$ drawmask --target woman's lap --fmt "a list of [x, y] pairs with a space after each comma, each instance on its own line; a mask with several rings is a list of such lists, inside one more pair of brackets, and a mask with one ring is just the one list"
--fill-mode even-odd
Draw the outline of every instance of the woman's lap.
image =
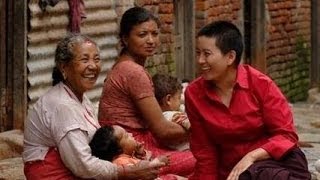
[[278, 180], [307, 180], [312, 179], [308, 169], [307, 161], [304, 154], [299, 148], [295, 148], [290, 152], [282, 159], [278, 161], [272, 160], [267, 160], [259, 161], [255, 163], [251, 166], [245, 172], [240, 175], [240, 180], [267, 180], [271, 179]]
[[53, 148], [50, 148], [44, 160], [42, 160], [30, 162], [25, 163], [24, 168], [24, 172], [27, 179], [37, 180], [50, 179], [54, 180], [55, 179], [63, 179], [70, 180], [79, 179], [74, 176], [71, 172], [71, 171], [66, 168], [60, 158], [58, 151]]
[[186, 151], [178, 151], [169, 149], [158, 144], [156, 140], [152, 136], [151, 132], [145, 131], [134, 130], [130, 129], [126, 129], [127, 131], [132, 133], [136, 140], [144, 143], [145, 149], [151, 151], [154, 157], [155, 156], [164, 155], [168, 155], [170, 158], [170, 165], [166, 167], [162, 168], [161, 173], [162, 175], [167, 174], [176, 174], [182, 176], [189, 176], [193, 172], [196, 160], [195, 159], [190, 150]]

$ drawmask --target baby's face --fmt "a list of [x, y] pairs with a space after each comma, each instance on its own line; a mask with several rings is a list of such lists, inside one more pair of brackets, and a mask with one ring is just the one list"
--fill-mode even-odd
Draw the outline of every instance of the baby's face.
[[181, 98], [182, 90], [179, 90], [169, 99], [169, 103], [168, 103], [170, 107], [170, 110], [175, 111], [179, 111], [180, 106], [181, 102]]
[[119, 144], [122, 149], [124, 154], [132, 155], [134, 153], [138, 146], [138, 143], [134, 138], [131, 133], [126, 132], [122, 127], [115, 125], [113, 126], [114, 130], [114, 134], [115, 136], [118, 140]]

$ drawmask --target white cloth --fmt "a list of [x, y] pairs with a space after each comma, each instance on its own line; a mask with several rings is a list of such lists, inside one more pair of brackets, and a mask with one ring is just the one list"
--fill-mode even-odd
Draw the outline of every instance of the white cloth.
[[77, 176], [83, 178], [106, 179], [117, 179], [117, 166], [107, 161], [101, 160], [93, 156], [92, 157], [90, 146], [88, 145], [92, 137], [99, 125], [92, 105], [89, 99], [84, 94], [82, 104], [67, 86], [62, 83], [60, 83], [53, 87], [35, 103], [28, 113], [28, 117], [25, 122], [24, 137], [24, 150], [22, 154], [23, 160], [24, 162], [44, 159], [50, 147], [57, 147], [59, 151], [62, 160], [67, 167]]
[[[188, 150], [190, 149], [189, 142], [181, 142], [180, 144], [174, 145], [169, 145], [168, 147], [175, 150], [181, 151]], [[166, 120], [167, 119], [168, 121], [172, 121], [172, 119], [174, 115], [174, 114], [178, 113], [182, 113], [178, 111], [164, 111], [163, 114]]]

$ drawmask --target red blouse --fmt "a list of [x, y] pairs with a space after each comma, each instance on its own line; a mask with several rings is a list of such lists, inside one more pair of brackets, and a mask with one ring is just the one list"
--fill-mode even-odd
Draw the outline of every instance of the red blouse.
[[102, 126], [106, 124], [117, 124], [126, 127], [134, 128], [136, 129], [145, 128], [146, 125], [144, 124], [142, 115], [138, 109], [136, 105], [136, 101], [143, 98], [147, 97], [154, 96], [154, 92], [153, 85], [151, 77], [144, 67], [136, 63], [132, 60], [129, 59], [125, 60], [122, 59], [126, 57], [121, 56], [119, 60], [123, 60], [120, 62], [115, 65], [112, 70], [109, 74], [104, 84], [103, 91], [100, 99], [99, 108], [99, 122]]
[[192, 82], [188, 87], [185, 94], [186, 100], [186, 111], [191, 123], [191, 150], [197, 160], [195, 172], [191, 179], [218, 180], [225, 180], [232, 169], [243, 156], [254, 149], [263, 148], [276, 160], [280, 159], [287, 151], [296, 146], [298, 138], [294, 126], [292, 113], [286, 99], [274, 82], [267, 76], [247, 65], [239, 65], [237, 73], [236, 83], [229, 107], [224, 105], [213, 89], [213, 84], [205, 80], [201, 77]]

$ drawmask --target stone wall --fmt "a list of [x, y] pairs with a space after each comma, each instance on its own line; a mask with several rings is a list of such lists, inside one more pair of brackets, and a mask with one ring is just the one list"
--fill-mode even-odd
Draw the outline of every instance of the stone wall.
[[310, 75], [310, 66], [311, 56], [310, 52], [311, 42], [311, 4], [310, 0], [299, 0], [301, 1], [285, 0], [280, 1], [272, 0], [266, 0], [267, 12], [267, 30], [268, 34], [267, 39], [267, 72], [281, 88], [289, 100], [293, 102], [307, 99], [307, 92], [309, 88]]

